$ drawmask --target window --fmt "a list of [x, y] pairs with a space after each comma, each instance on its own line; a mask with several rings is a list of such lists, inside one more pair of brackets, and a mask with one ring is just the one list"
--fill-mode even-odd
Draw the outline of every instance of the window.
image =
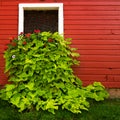
[[33, 29], [40, 29], [41, 31], [45, 31], [58, 32], [58, 11], [56, 10], [38, 10], [40, 11], [36, 10], [25, 10], [24, 13], [24, 33], [31, 33], [35, 30]]
[[[29, 3], [31, 4], [19, 4], [19, 20], [18, 33], [23, 32], [31, 32], [33, 28], [34, 29], [39, 29], [41, 27], [41, 28], [44, 32], [45, 30], [54, 32], [57, 31], [61, 34], [63, 34], [63, 28], [64, 30], [63, 26], [64, 22], [63, 24], [63, 4], [61, 3], [53, 3], [37, 4], [33, 4]], [[42, 25], [40, 26], [39, 27], [39, 22], [38, 23], [34, 21], [32, 22], [35, 24], [31, 24], [34, 26], [31, 26], [30, 24], [31, 28], [29, 28], [29, 23], [27, 23], [27, 19], [32, 16], [33, 13], [33, 17], [36, 17], [35, 19], [37, 18], [38, 20], [39, 21], [40, 19], [44, 20], [44, 21], [40, 23]], [[55, 20], [52, 22], [44, 22], [48, 20], [51, 21], [53, 21], [50, 19], [52, 19], [51, 17], [52, 15]], [[48, 14], [48, 17], [44, 19], [43, 15], [44, 16], [47, 16]], [[38, 16], [38, 15], [43, 17], [37, 17]], [[37, 27], [39, 28], [34, 28]], [[48, 30], [49, 29], [51, 30]]]

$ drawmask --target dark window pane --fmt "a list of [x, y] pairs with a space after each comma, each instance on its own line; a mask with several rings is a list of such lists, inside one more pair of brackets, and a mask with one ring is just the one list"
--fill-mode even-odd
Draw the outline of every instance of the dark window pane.
[[34, 31], [34, 29], [40, 29], [42, 31], [46, 31], [57, 32], [58, 30], [58, 11], [56, 10], [48, 10], [44, 11], [46, 10], [41, 11], [33, 10], [25, 10], [24, 13], [24, 33], [30, 33]]

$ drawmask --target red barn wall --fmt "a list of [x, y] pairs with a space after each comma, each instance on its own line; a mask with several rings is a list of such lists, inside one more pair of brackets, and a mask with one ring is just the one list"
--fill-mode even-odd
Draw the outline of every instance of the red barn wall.
[[2, 85], [6, 83], [7, 83], [7, 78], [5, 74], [4, 73], [4, 62], [3, 53], [7, 43], [9, 43], [9, 39], [8, 38], [12, 36], [17, 36], [18, 30], [18, 4], [21, 3], [30, 3], [34, 2], [39, 3], [46, 3], [50, 2], [54, 3], [61, 2], [64, 4], [64, 31], [65, 37], [69, 37], [73, 39], [72, 42], [72, 46], [78, 48], [78, 51], [81, 55], [79, 59], [80, 61], [80, 66], [76, 66], [72, 68], [74, 69], [76, 75], [82, 80], [84, 85], [90, 84], [94, 81], [99, 81], [103, 83], [106, 87], [111, 88], [120, 88], [120, 2], [112, 0], [106, 1], [108, 0], [99, 0], [96, 2], [95, 0], [91, 0], [91, 2], [83, 0], [77, 0], [72, 2], [72, 0], [1, 0], [0, 3], [0, 84]]

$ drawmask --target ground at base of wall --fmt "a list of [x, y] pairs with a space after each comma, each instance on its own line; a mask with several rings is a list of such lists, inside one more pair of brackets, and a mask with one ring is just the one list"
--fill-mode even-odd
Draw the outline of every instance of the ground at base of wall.
[[109, 92], [110, 96], [110, 98], [120, 98], [120, 89], [108, 89], [107, 91]]

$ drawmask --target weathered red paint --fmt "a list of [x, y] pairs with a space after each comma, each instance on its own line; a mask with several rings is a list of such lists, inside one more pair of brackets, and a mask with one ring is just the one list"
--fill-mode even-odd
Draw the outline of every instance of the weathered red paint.
[[96, 0], [91, 0], [89, 3], [89, 0], [73, 0], [75, 1], [69, 0], [3, 0], [1, 1], [0, 2], [0, 84], [6, 84], [7, 82], [7, 75], [4, 74], [4, 67], [5, 61], [4, 63], [3, 53], [5, 49], [7, 44], [9, 43], [9, 39], [8, 38], [12, 36], [17, 36], [18, 30], [18, 4], [21, 3], [53, 3], [62, 2], [64, 5], [64, 31], [65, 37], [70, 37], [73, 39], [72, 42], [72, 47], [78, 48], [78, 52], [82, 55], [77, 59], [80, 60], [80, 66], [73, 66], [74, 72], [83, 82], [83, 85], [87, 85], [95, 81], [99, 81], [103, 83], [106, 87], [111, 88], [120, 88], [120, 4], [119, 0], [98, 0], [96, 3]]

